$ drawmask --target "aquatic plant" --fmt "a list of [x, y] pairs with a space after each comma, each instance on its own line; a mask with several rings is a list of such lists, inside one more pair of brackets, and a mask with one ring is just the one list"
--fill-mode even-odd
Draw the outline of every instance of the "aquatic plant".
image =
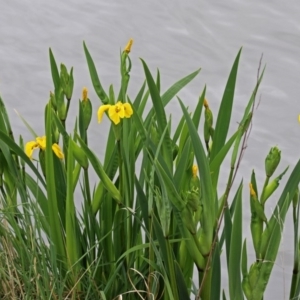
[[[159, 70], [154, 78], [145, 61], [141, 59], [145, 80], [135, 98], [127, 94], [131, 68], [130, 50], [133, 44], [131, 39], [120, 55], [120, 85], [118, 95], [112, 85], [106, 91], [102, 85], [94, 62], [85, 42], [83, 46], [92, 83], [100, 102], [98, 113], [94, 112], [87, 88], [83, 88], [76, 119], [72, 115], [73, 129], [65, 127], [73, 97], [73, 67], [69, 72], [62, 63], [59, 70], [51, 48], [49, 52], [52, 77], [54, 86], [45, 109], [45, 136], [39, 137], [31, 126], [23, 119], [34, 140], [25, 144], [22, 137], [16, 141], [3, 100], [0, 97], [0, 190], [1, 194], [0, 227], [0, 299], [191, 299], [262, 299], [277, 256], [286, 214], [292, 203], [295, 233], [294, 268], [290, 293], [291, 298], [297, 298], [300, 292], [299, 275], [299, 201], [300, 161], [293, 169], [270, 218], [265, 213], [268, 199], [273, 196], [288, 168], [273, 178], [280, 163], [281, 153], [277, 147], [272, 148], [265, 161], [266, 178], [260, 193], [254, 170], [250, 170], [249, 198], [243, 200], [243, 181], [233, 194], [232, 188], [244, 151], [252, 121], [256, 96], [265, 70], [261, 72], [238, 125], [233, 132], [229, 132], [241, 49], [235, 57], [216, 118], [206, 98], [206, 86], [196, 101], [194, 109], [187, 108], [183, 100], [176, 94], [198, 75], [199, 69], [181, 79], [162, 93]], [[105, 113], [111, 121], [106, 144], [103, 158], [89, 148], [89, 125], [93, 117], [101, 121]], [[171, 119], [167, 117], [165, 107], [171, 100], [180, 102], [182, 116], [172, 134]], [[248, 266], [248, 246], [251, 241], [243, 238], [243, 226], [250, 226], [256, 260]], [[219, 179], [222, 166], [228, 169], [227, 183], [224, 191], [220, 188]], [[243, 212], [251, 208], [251, 224], [243, 224]], [[221, 274], [221, 255], [226, 257], [227, 274]], [[228, 288], [221, 285], [221, 276], [228, 276]], [[97, 176], [97, 184], [91, 187], [91, 171]], [[39, 149], [39, 158], [34, 158], [33, 149]], [[150, 100], [152, 104], [149, 111], [144, 110]], [[195, 279], [194, 270], [198, 271], [198, 283]], [[203, 117], [203, 131], [198, 128]], [[81, 208], [76, 207], [75, 200], [81, 203]], [[231, 158], [228, 166], [226, 156]], [[135, 167], [141, 163], [140, 171]]]

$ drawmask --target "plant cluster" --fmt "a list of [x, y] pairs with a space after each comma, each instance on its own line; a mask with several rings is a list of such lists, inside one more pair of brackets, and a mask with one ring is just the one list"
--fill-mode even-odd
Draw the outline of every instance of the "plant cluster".
[[[89, 126], [94, 113], [88, 90], [84, 88], [78, 104], [78, 115], [71, 130], [65, 126], [70, 105], [73, 101], [73, 71], [61, 63], [60, 71], [50, 48], [49, 55], [54, 88], [45, 107], [45, 136], [41, 136], [23, 119], [34, 140], [24, 143], [22, 137], [15, 139], [4, 103], [0, 97], [0, 299], [191, 299], [262, 299], [278, 252], [285, 218], [291, 203], [294, 212], [295, 256], [290, 298], [295, 300], [300, 293], [299, 274], [299, 239], [298, 235], [300, 162], [294, 168], [269, 219], [265, 215], [266, 202], [278, 187], [286, 169], [273, 180], [273, 176], [279, 164], [281, 153], [277, 147], [272, 148], [265, 161], [266, 178], [260, 193], [253, 170], [249, 187], [249, 199], [243, 199], [243, 181], [233, 193], [232, 188], [251, 126], [256, 95], [264, 73], [260, 73], [241, 120], [233, 133], [229, 133], [240, 54], [240, 49], [231, 69], [215, 122], [203, 89], [193, 111], [189, 111], [184, 102], [176, 94], [198, 75], [200, 69], [181, 79], [162, 94], [160, 72], [154, 78], [145, 61], [141, 60], [146, 79], [134, 99], [127, 94], [131, 68], [130, 53], [133, 41], [131, 39], [120, 55], [120, 87], [117, 95], [112, 84], [106, 92], [101, 83], [95, 64], [87, 47], [83, 44], [93, 87], [101, 102], [97, 115], [100, 123], [105, 113], [111, 122], [106, 144], [105, 156], [102, 160], [89, 147]], [[256, 259], [248, 266], [247, 243], [243, 236], [243, 208], [247, 202], [251, 210], [251, 232]], [[173, 134], [171, 128], [171, 118], [167, 118], [165, 107], [176, 95], [183, 113]], [[219, 188], [220, 167], [227, 163], [226, 157], [231, 157], [225, 191]], [[221, 274], [221, 255], [226, 256], [227, 274]], [[221, 276], [228, 276], [229, 286], [222, 291]], [[90, 178], [91, 170], [97, 175], [97, 183], [91, 187]], [[198, 132], [201, 116], [205, 117], [203, 131]], [[147, 101], [152, 103], [150, 110], [145, 112]], [[79, 210], [75, 204], [75, 199], [82, 204]], [[194, 270], [198, 271], [198, 282], [195, 281]], [[39, 149], [38, 159], [32, 152]], [[138, 172], [137, 163], [142, 163]]]

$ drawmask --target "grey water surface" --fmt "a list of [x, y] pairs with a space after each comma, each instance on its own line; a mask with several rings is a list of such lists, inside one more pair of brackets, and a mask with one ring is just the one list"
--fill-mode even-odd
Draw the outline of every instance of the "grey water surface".
[[[144, 79], [139, 57], [143, 58], [154, 73], [158, 67], [161, 73], [163, 91], [180, 78], [201, 67], [200, 75], [179, 94], [192, 111], [205, 84], [207, 85], [207, 98], [213, 111], [216, 115], [229, 72], [239, 48], [243, 47], [239, 70], [232, 123], [232, 129], [236, 128], [257, 79], [257, 71], [260, 58], [263, 52], [263, 64], [267, 64], [266, 72], [259, 93], [260, 101], [254, 117], [254, 123], [236, 183], [244, 178], [244, 206], [249, 211], [248, 186], [252, 169], [255, 169], [260, 190], [264, 179], [264, 159], [271, 146], [277, 145], [282, 151], [281, 171], [290, 164], [289, 174], [300, 157], [299, 125], [297, 120], [300, 109], [299, 101], [300, 89], [300, 21], [300, 4], [296, 1], [234, 1], [172, 0], [86, 1], [67, 0], [63, 1], [12, 0], [0, 2], [0, 93], [6, 104], [16, 137], [21, 134], [26, 142], [33, 138], [15, 112], [16, 109], [32, 126], [39, 135], [44, 135], [43, 122], [44, 107], [53, 88], [47, 49], [51, 47], [58, 63], [63, 62], [68, 68], [74, 65], [75, 85], [67, 130], [72, 131], [82, 87], [88, 87], [95, 112], [100, 103], [92, 87], [82, 46], [85, 41], [95, 61], [103, 85], [107, 90], [110, 84], [119, 87], [119, 52], [131, 37], [135, 40], [130, 55], [133, 63], [129, 95], [134, 98]], [[293, 257], [293, 234], [291, 218], [289, 214], [279, 255], [264, 299], [288, 299]], [[106, 133], [109, 127], [108, 119], [97, 125], [96, 112], [89, 130], [91, 147], [102, 157], [105, 149]], [[167, 107], [175, 123], [182, 113], [175, 98]], [[244, 231], [250, 248], [249, 212], [244, 216]], [[270, 215], [280, 194], [279, 190], [267, 206]], [[229, 166], [222, 171], [220, 189], [224, 188]], [[227, 290], [226, 272], [222, 278], [222, 286]]]

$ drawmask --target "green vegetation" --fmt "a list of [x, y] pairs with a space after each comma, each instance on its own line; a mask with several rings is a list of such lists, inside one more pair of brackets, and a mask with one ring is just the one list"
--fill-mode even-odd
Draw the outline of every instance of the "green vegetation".
[[[34, 138], [29, 142], [15, 139], [4, 103], [0, 97], [0, 299], [195, 299], [262, 299], [277, 256], [286, 214], [291, 205], [293, 210], [295, 239], [294, 256], [294, 269], [289, 298], [297, 299], [300, 292], [299, 271], [299, 200], [300, 162], [295, 166], [269, 219], [264, 215], [268, 200], [277, 188], [287, 169], [274, 176], [280, 161], [281, 152], [275, 147], [271, 149], [265, 164], [266, 178], [260, 191], [253, 170], [248, 198], [242, 201], [244, 184], [240, 183], [236, 191], [232, 190], [251, 124], [256, 95], [264, 73], [263, 69], [245, 108], [243, 116], [232, 135], [229, 131], [240, 55], [239, 51], [231, 70], [216, 119], [205, 97], [205, 86], [193, 109], [188, 109], [176, 94], [197, 76], [200, 69], [184, 77], [161, 94], [160, 72], [154, 78], [145, 61], [141, 60], [145, 76], [145, 81], [134, 99], [127, 95], [131, 67], [130, 52], [132, 44], [132, 39], [120, 54], [120, 87], [117, 95], [112, 85], [106, 91], [101, 84], [94, 61], [86, 45], [84, 50], [93, 86], [101, 102], [98, 109], [98, 120], [108, 117], [111, 121], [103, 160], [88, 147], [90, 120], [96, 116], [85, 88], [78, 104], [78, 116], [74, 118], [73, 130], [65, 127], [73, 92], [73, 67], [69, 72], [63, 64], [58, 69], [53, 53], [49, 51], [54, 90], [45, 108], [45, 136], [39, 137], [24, 119], [24, 123]], [[173, 134], [171, 131], [171, 118], [167, 117], [165, 107], [171, 100], [180, 102], [182, 115]], [[251, 227], [253, 250], [256, 254], [256, 260], [248, 263], [247, 244], [242, 231], [247, 226]], [[225, 191], [219, 188], [220, 167], [224, 165], [229, 170]], [[251, 207], [251, 224], [243, 224], [243, 211], [248, 209], [245, 202]], [[221, 255], [226, 256], [227, 274], [221, 274]], [[228, 276], [229, 287], [221, 286], [221, 275]], [[90, 183], [91, 170], [98, 178], [94, 187]], [[145, 107], [150, 100], [153, 105], [146, 114]], [[75, 189], [78, 203], [82, 203], [79, 210], [75, 205]], [[205, 127], [198, 132], [201, 116]], [[33, 149], [39, 149], [38, 159], [34, 158]], [[193, 270], [198, 271], [198, 279], [193, 278]], [[141, 171], [136, 170], [137, 162], [141, 163]], [[225, 159], [231, 156], [230, 165]]]

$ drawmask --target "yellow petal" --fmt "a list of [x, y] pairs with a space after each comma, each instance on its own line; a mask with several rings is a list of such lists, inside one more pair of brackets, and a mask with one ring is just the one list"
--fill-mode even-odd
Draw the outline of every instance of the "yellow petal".
[[31, 159], [32, 159], [32, 155], [35, 148], [36, 149], [39, 147], [36, 141], [29, 141], [31, 142], [27, 142], [25, 146], [25, 152], [27, 156]]
[[124, 107], [123, 105], [120, 101], [113, 105], [109, 108], [108, 115], [109, 113], [109, 118], [117, 125], [120, 121], [121, 118], [124, 118], [125, 113], [124, 111]]
[[124, 110], [125, 115], [123, 115], [127, 118], [131, 118], [130, 117], [133, 113], [133, 111], [131, 105], [129, 103], [125, 103], [123, 104]]
[[115, 104], [113, 107], [112, 105], [109, 109], [108, 115], [109, 113], [109, 117], [113, 122], [113, 123], [117, 125], [119, 122], [120, 124], [120, 117], [117, 111], [116, 112]]
[[55, 143], [52, 145], [52, 149], [53, 151], [59, 159], [63, 159], [64, 157], [64, 155], [59, 145]]
[[125, 111], [123, 103], [120, 101], [118, 101], [115, 106], [115, 108], [116, 114], [117, 112], [120, 118], [124, 118], [125, 114]]
[[101, 105], [98, 110], [97, 117], [98, 115], [98, 122], [99, 124], [102, 120], [102, 119], [104, 112], [108, 110], [111, 106], [112, 105]]
[[36, 143], [37, 143], [39, 148], [43, 150], [47, 149], [46, 148], [46, 136], [41, 136], [43, 137], [37, 137], [36, 139]]
[[128, 42], [124, 49], [125, 52], [129, 53], [131, 51], [131, 47], [133, 43], [133, 39], [131, 38]]

